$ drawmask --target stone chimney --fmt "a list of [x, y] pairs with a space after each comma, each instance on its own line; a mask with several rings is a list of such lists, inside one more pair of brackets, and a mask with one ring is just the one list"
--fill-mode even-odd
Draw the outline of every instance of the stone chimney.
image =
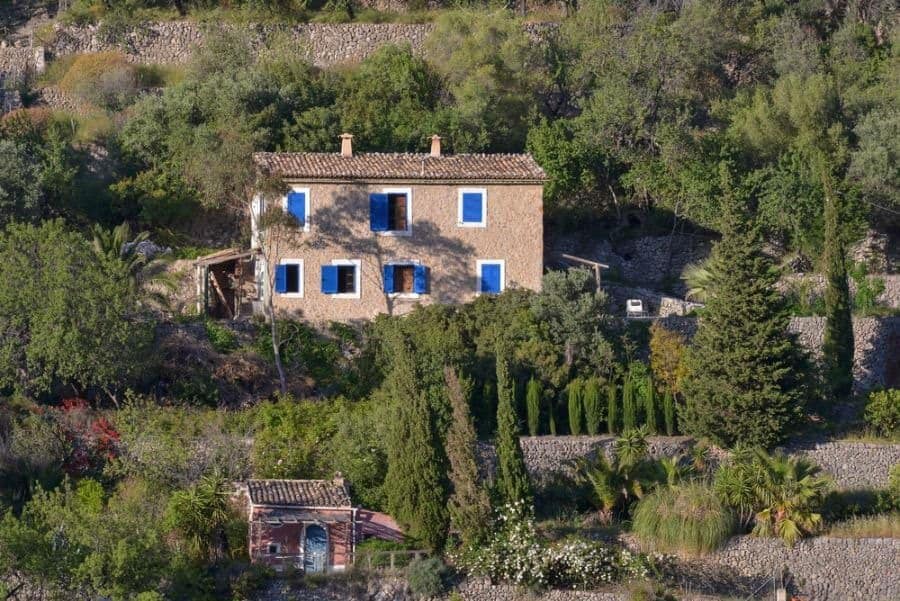
[[348, 133], [344, 133], [340, 135], [341, 143], [341, 156], [348, 157], [353, 157], [352, 142], [353, 135]]
[[430, 157], [440, 157], [442, 153], [441, 146], [441, 137], [435, 134], [436, 135], [431, 136], [431, 144]]

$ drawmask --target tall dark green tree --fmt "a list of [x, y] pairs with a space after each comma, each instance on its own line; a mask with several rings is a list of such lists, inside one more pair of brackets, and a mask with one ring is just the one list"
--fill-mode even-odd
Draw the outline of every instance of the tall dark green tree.
[[583, 400], [585, 423], [585, 427], [588, 434], [592, 436], [599, 434], [600, 423], [603, 418], [603, 412], [601, 402], [601, 385], [598, 378], [592, 377], [585, 382], [583, 393]]
[[498, 404], [497, 415], [497, 430], [496, 449], [498, 470], [497, 471], [497, 489], [504, 502], [509, 503], [524, 501], [529, 504], [533, 501], [532, 487], [525, 466], [524, 458], [519, 439], [519, 424], [515, 409], [515, 387], [509, 373], [508, 357], [505, 350], [498, 347], [496, 362]]
[[740, 443], [769, 447], [783, 440], [802, 412], [806, 396], [800, 358], [794, 342], [787, 332], [788, 317], [783, 307], [783, 299], [775, 288], [778, 274], [762, 251], [758, 231], [746, 215], [746, 198], [729, 186], [730, 192], [724, 199], [725, 216], [721, 241], [714, 247], [711, 264], [712, 292], [687, 357], [688, 376], [684, 380], [683, 392], [686, 401], [680, 420], [684, 433], [709, 438], [720, 445], [731, 446]]
[[637, 427], [637, 409], [634, 394], [634, 382], [631, 373], [626, 373], [624, 377], [622, 391], [623, 419], [623, 432], [629, 432]]
[[608, 434], [615, 434], [619, 432], [619, 415], [617, 385], [611, 381], [607, 389], [607, 416]]
[[448, 505], [451, 523], [454, 529], [459, 533], [464, 545], [476, 544], [482, 539], [489, 524], [491, 509], [490, 502], [486, 492], [480, 485], [475, 454], [477, 439], [469, 408], [472, 385], [470, 380], [460, 378], [456, 371], [449, 366], [444, 369], [446, 385], [452, 411], [452, 420], [446, 436], [446, 451], [450, 467], [449, 475], [452, 489]]
[[570, 382], [566, 389], [569, 429], [571, 435], [576, 436], [581, 435], [582, 421], [582, 381], [576, 378]]
[[540, 417], [540, 408], [542, 392], [540, 383], [536, 378], [532, 377], [527, 384], [526, 393], [526, 406], [528, 430], [531, 436], [535, 436], [539, 433]]
[[440, 443], [433, 427], [433, 418], [425, 395], [418, 385], [420, 380], [407, 341], [399, 334], [395, 334], [390, 341], [394, 362], [384, 387], [392, 402], [392, 420], [386, 448], [388, 467], [384, 484], [388, 511], [404, 528], [408, 535], [436, 550], [443, 546], [447, 535], [448, 517], [446, 508], [447, 494]]
[[824, 255], [826, 280], [825, 301], [826, 323], [823, 347], [823, 356], [828, 384], [835, 400], [843, 399], [851, 394], [853, 379], [853, 361], [854, 347], [850, 292], [840, 219], [840, 200], [831, 183], [831, 175], [823, 165], [822, 170], [823, 187], [825, 194], [825, 244]]

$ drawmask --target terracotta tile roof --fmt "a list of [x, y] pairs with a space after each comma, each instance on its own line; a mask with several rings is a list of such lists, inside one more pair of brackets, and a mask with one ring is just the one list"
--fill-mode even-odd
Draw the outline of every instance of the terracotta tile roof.
[[351, 506], [351, 501], [347, 490], [342, 481], [328, 480], [249, 480], [247, 484], [250, 497], [253, 504], [260, 505], [276, 505], [306, 507], [327, 507], [342, 508]]
[[467, 180], [475, 182], [496, 181], [506, 181], [543, 182], [546, 178], [544, 171], [529, 154], [456, 154], [433, 157], [429, 154], [389, 153], [358, 153], [348, 157], [335, 153], [255, 153], [253, 157], [256, 164], [262, 171], [274, 176], [303, 179], [354, 180]]

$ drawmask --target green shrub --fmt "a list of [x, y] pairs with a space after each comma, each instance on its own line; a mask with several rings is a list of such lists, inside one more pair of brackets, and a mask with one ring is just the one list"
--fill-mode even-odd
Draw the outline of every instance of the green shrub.
[[660, 488], [643, 498], [636, 506], [633, 519], [633, 530], [643, 542], [662, 552], [676, 552], [692, 555], [708, 553], [720, 547], [734, 532], [734, 520], [732, 514], [711, 488], [698, 482], [672, 488]]
[[237, 349], [237, 337], [234, 331], [222, 325], [211, 319], [205, 319], [204, 325], [208, 339], [215, 350], [220, 353], [227, 354]]
[[92, 53], [78, 56], [59, 83], [60, 90], [74, 95], [82, 101], [104, 108], [118, 110], [130, 103], [136, 96], [138, 89], [137, 69], [122, 54], [113, 52]]
[[582, 382], [578, 378], [570, 382], [566, 389], [568, 410], [569, 426], [570, 434], [577, 436], [581, 434], [582, 416]]
[[[361, 568], [385, 568], [391, 565], [390, 556], [393, 551], [409, 551], [412, 547], [407, 543], [371, 538], [357, 544], [354, 553], [354, 564]], [[394, 557], [394, 567], [406, 567], [410, 562], [410, 555], [405, 553], [397, 553]]]
[[439, 558], [432, 557], [424, 559], [415, 559], [409, 566], [407, 570], [407, 576], [410, 589], [414, 594], [421, 598], [426, 597], [435, 597], [441, 595], [445, 589], [445, 583], [448, 573], [448, 568]]
[[589, 435], [593, 436], [598, 434], [600, 429], [600, 425], [604, 418], [604, 413], [601, 401], [601, 385], [598, 378], [594, 377], [587, 380], [584, 387], [583, 400], [585, 423], [586, 430]]
[[622, 394], [623, 416], [623, 431], [627, 432], [637, 427], [637, 419], [634, 395], [634, 385], [633, 378], [627, 374], [624, 381]]
[[892, 438], [900, 437], [900, 389], [893, 388], [886, 390], [874, 391], [869, 393], [868, 400], [865, 408], [864, 417], [867, 423], [880, 435]]

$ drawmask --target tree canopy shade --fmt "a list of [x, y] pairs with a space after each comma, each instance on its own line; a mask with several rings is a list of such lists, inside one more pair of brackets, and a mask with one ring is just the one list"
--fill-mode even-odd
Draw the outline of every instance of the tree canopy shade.
[[0, 331], [5, 332], [0, 342], [0, 385], [38, 393], [46, 392], [56, 385], [70, 384], [82, 388], [98, 388], [115, 397], [116, 391], [140, 375], [147, 362], [147, 351], [152, 335], [152, 324], [138, 315], [133, 289], [114, 262], [97, 255], [81, 235], [68, 230], [61, 221], [48, 221], [39, 226], [12, 224], [0, 236]]
[[686, 401], [681, 421], [684, 431], [693, 435], [707, 437], [719, 444], [730, 446], [741, 443], [770, 447], [785, 439], [790, 425], [796, 422], [806, 401], [806, 391], [797, 348], [787, 332], [787, 315], [783, 310], [781, 297], [774, 287], [777, 275], [770, 262], [762, 253], [757, 230], [750, 225], [745, 213], [745, 197], [736, 189], [725, 199], [726, 217], [722, 240], [714, 247], [711, 265], [712, 293], [687, 356], [687, 373], [681, 389]]

